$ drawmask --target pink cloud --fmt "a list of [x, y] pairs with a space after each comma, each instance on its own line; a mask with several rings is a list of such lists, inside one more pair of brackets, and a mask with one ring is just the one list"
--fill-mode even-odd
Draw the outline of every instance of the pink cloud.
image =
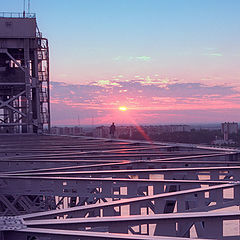
[[[65, 122], [65, 124], [72, 121], [71, 119], [80, 116], [82, 122], [86, 124], [94, 117], [95, 123], [104, 124], [112, 121], [126, 123], [132, 118], [140, 122], [153, 123], [162, 120], [167, 121], [184, 122], [195, 121], [199, 122], [194, 114], [201, 111], [205, 113], [203, 116], [198, 116], [198, 120], [211, 121], [217, 121], [212, 113], [218, 111], [222, 112], [222, 116], [218, 114], [219, 121], [223, 121], [225, 113], [228, 112], [229, 116], [235, 116], [234, 122], [240, 120], [240, 115], [235, 113], [240, 107], [240, 93], [233, 86], [219, 85], [212, 85], [210, 86], [198, 83], [186, 83], [168, 79], [162, 80], [157, 75], [157, 79], [150, 78], [144, 79], [139, 77], [126, 81], [121, 78], [97, 82], [83, 85], [52, 82], [51, 92], [52, 114], [53, 122]], [[129, 110], [124, 114], [117, 111], [120, 105], [128, 106]], [[60, 112], [68, 113], [69, 117], [65, 117]]]

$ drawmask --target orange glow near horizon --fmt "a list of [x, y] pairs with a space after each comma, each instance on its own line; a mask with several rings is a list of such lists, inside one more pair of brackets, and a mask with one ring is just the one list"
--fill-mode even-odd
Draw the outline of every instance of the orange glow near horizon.
[[128, 108], [124, 106], [120, 106], [119, 109], [121, 111], [126, 111], [127, 109]]
[[[124, 114], [126, 118], [126, 115], [129, 121], [131, 125], [132, 123], [137, 129], [139, 133], [143, 136], [145, 140], [151, 143], [152, 143], [152, 141], [149, 136], [145, 133], [144, 129], [135, 121], [133, 117], [132, 118], [130, 113], [127, 113], [127, 115]], [[121, 106], [117, 109], [120, 109], [118, 110], [124, 112], [128, 110], [126, 106]]]

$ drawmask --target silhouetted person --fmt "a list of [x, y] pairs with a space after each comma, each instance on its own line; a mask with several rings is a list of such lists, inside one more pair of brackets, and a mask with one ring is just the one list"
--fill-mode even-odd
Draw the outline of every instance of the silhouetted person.
[[114, 121], [110, 127], [110, 134], [111, 138], [114, 138], [114, 136], [116, 128], [114, 124]]

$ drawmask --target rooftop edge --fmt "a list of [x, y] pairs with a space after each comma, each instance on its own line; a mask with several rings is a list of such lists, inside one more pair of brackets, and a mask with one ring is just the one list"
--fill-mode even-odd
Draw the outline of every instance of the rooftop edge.
[[17, 12], [0, 12], [0, 18], [36, 18], [36, 14], [34, 13]]

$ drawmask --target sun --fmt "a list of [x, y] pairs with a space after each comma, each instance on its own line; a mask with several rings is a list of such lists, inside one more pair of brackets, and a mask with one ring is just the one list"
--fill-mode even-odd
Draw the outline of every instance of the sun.
[[119, 109], [121, 111], [126, 111], [127, 109], [128, 108], [124, 106], [120, 106]]

